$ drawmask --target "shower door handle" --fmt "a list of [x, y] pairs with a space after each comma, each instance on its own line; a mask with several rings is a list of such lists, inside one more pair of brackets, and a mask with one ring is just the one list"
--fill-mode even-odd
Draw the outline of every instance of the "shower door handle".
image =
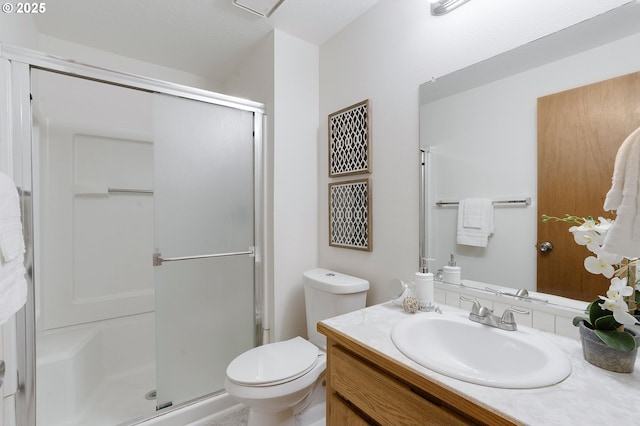
[[2, 360], [0, 360], [0, 388], [2, 387], [4, 379], [5, 373], [5, 362]]
[[153, 253], [153, 266], [161, 266], [164, 262], [177, 261], [189, 260], [211, 258], [223, 257], [243, 255], [248, 255], [253, 257], [255, 254], [255, 246], [250, 246], [248, 251], [232, 252], [211, 254], [191, 256], [178, 257], [168, 258], [163, 258], [159, 252]]

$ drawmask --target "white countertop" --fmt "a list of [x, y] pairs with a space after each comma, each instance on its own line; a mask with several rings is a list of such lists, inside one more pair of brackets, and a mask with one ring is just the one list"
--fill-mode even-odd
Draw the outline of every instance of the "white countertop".
[[[640, 416], [640, 359], [633, 374], [615, 373], [604, 370], [590, 364], [583, 358], [581, 345], [578, 340], [543, 332], [539, 332], [567, 353], [572, 365], [572, 373], [567, 379], [553, 386], [534, 389], [504, 389], [478, 385], [447, 377], [419, 365], [403, 355], [392, 342], [390, 335], [394, 324], [411, 315], [403, 312], [400, 307], [389, 302], [322, 321], [325, 325], [346, 335], [358, 342], [389, 357], [429, 378], [450, 388], [472, 400], [501, 412], [523, 423], [533, 425], [566, 425], [627, 424], [638, 424]], [[441, 306], [442, 312], [462, 310], [453, 307]]]

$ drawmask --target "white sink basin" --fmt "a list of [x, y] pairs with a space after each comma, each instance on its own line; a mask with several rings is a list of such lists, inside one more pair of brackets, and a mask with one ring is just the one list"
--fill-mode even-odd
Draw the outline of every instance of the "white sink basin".
[[403, 354], [422, 366], [450, 377], [477, 384], [502, 388], [534, 388], [552, 385], [564, 380], [571, 372], [571, 365], [565, 353], [540, 333], [527, 327], [520, 327], [515, 331], [507, 331], [470, 321], [467, 314], [455, 312], [445, 312], [444, 314], [432, 313], [420, 313], [399, 322], [392, 330], [391, 337], [394, 344]]

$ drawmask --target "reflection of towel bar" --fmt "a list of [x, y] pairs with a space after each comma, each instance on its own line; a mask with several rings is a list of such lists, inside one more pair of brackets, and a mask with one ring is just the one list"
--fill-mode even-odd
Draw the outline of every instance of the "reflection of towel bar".
[[151, 194], [151, 195], [155, 192], [152, 190], [139, 189], [117, 188], [108, 188], [107, 191], [109, 194], [122, 193], [146, 194]]
[[254, 247], [250, 247], [248, 251], [222, 253], [202, 255], [168, 258], [162, 258], [160, 252], [153, 253], [153, 266], [162, 266], [163, 262], [178, 261], [200, 259], [222, 257], [242, 255], [247, 255], [254, 256]]
[[[495, 205], [531, 205], [531, 197], [525, 197], [525, 198], [509, 200], [494, 200], [493, 203]], [[438, 206], [449, 206], [458, 205], [460, 201], [450, 201], [440, 200], [435, 203]]]

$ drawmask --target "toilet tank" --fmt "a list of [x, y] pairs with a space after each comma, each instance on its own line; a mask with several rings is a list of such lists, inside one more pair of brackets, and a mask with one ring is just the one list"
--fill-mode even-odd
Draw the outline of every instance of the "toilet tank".
[[321, 268], [317, 268], [304, 272], [304, 287], [307, 329], [309, 341], [322, 349], [326, 349], [326, 337], [316, 331], [316, 326], [319, 321], [364, 308], [366, 304], [366, 294], [369, 288], [369, 282], [363, 279]]

